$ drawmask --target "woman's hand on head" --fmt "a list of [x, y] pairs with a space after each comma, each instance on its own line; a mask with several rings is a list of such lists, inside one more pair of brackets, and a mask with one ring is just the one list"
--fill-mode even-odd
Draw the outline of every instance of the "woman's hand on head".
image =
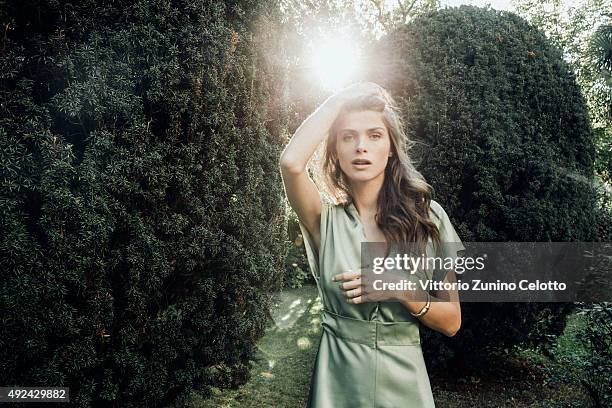
[[353, 98], [371, 94], [382, 94], [382, 87], [374, 82], [357, 82], [346, 87], [342, 89], [332, 96], [335, 98], [340, 99], [345, 101]]

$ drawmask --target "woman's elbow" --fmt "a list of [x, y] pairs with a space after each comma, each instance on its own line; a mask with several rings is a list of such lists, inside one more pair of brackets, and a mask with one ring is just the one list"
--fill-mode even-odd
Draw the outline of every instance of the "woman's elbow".
[[456, 323], [449, 327], [446, 332], [446, 336], [450, 337], [454, 337], [459, 331], [461, 327], [461, 319], [459, 318]]
[[305, 170], [305, 166], [297, 160], [292, 158], [286, 154], [282, 154], [279, 161], [279, 165], [282, 171], [282, 172], [292, 174], [299, 174]]

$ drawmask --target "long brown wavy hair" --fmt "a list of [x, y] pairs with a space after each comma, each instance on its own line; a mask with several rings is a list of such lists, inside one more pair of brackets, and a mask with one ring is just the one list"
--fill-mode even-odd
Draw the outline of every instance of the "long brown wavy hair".
[[429, 237], [440, 246], [440, 232], [429, 216], [430, 206], [433, 188], [415, 167], [408, 153], [415, 143], [407, 137], [397, 104], [385, 89], [381, 87], [377, 94], [365, 94], [346, 102], [330, 128], [321, 153], [319, 153], [318, 168], [313, 169], [315, 181], [332, 201], [347, 206], [353, 201], [347, 176], [340, 167], [336, 151], [337, 127], [343, 115], [350, 112], [357, 112], [370, 110], [382, 113], [382, 118], [390, 137], [392, 154], [386, 166], [384, 182], [378, 198], [378, 211], [375, 218], [378, 226], [384, 234], [388, 243], [408, 243], [415, 246], [419, 253], [424, 252]]

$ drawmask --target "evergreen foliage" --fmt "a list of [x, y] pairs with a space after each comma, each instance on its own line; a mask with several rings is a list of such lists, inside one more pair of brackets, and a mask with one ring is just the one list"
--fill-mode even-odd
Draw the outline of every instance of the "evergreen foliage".
[[[604, 407], [612, 405], [612, 389], [610, 385], [612, 378], [612, 304], [608, 303], [595, 303], [584, 305], [578, 313], [585, 316], [586, 322], [584, 330], [576, 334], [576, 338], [586, 349], [587, 355], [581, 358], [573, 355], [566, 361], [561, 362], [579, 367], [584, 373], [584, 377], [577, 380], [589, 391], [596, 407]], [[571, 375], [566, 375], [568, 381], [576, 381]]]
[[257, 52], [275, 39], [271, 33], [254, 29], [274, 25], [273, 1], [148, 0], [144, 1], [30, 1], [4, 3], [0, 10], [0, 21], [5, 29], [0, 60], [0, 118], [1, 191], [0, 208], [2, 278], [0, 282], [0, 383], [4, 385], [70, 386], [71, 401], [78, 406], [163, 406], [195, 389], [238, 384], [246, 379], [255, 341], [263, 334], [272, 293], [279, 289], [286, 246], [285, 204], [277, 165], [281, 144], [282, 115], [275, 104], [279, 72]]
[[[562, 58], [561, 52], [539, 31], [515, 14], [468, 6], [442, 10], [419, 17], [388, 35], [372, 54], [373, 68], [370, 76], [392, 90], [399, 100], [409, 136], [420, 142], [412, 152], [413, 159], [435, 191], [434, 197], [444, 205], [460, 237], [465, 241], [595, 241], [597, 232], [596, 195], [593, 179], [594, 145], [585, 103], [574, 76]], [[462, 304], [463, 321], [460, 333], [451, 340], [431, 331], [425, 331], [428, 358], [444, 362], [451, 354], [474, 367], [488, 364], [486, 349], [499, 351], [516, 344], [536, 344], [546, 348], [563, 329], [572, 305], [557, 303], [513, 303], [481, 304]]]

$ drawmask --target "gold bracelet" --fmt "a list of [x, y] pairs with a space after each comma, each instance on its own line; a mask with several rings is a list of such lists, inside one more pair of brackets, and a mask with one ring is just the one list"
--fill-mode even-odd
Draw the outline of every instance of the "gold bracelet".
[[413, 316], [418, 317], [422, 316], [427, 313], [430, 307], [431, 301], [431, 297], [428, 291], [427, 293], [427, 300], [426, 305], [424, 305], [422, 309], [417, 313], [416, 314], [411, 312], [409, 313]]

